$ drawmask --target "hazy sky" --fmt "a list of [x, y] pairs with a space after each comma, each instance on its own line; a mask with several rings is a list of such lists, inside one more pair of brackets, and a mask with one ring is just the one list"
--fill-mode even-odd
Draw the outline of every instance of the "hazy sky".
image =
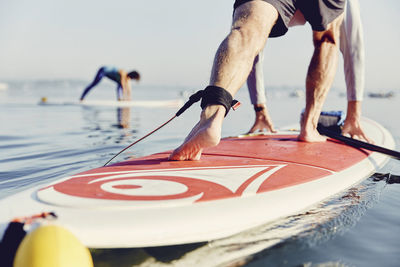
[[[231, 20], [233, 0], [156, 0], [150, 1], [138, 0], [0, 0], [0, 80], [19, 79], [56, 79], [73, 78], [90, 80], [101, 65], [111, 64], [127, 70], [136, 69], [142, 73], [142, 84], [193, 86], [203, 87], [207, 85], [213, 57], [219, 44], [229, 31]], [[360, 0], [366, 46], [367, 66], [366, 88], [400, 89], [399, 69], [400, 57], [400, 32], [399, 28], [400, 0]], [[307, 25], [290, 29], [288, 34], [282, 38], [271, 39], [267, 42], [265, 69], [267, 85], [303, 85], [307, 67], [312, 53], [311, 28]], [[344, 87], [343, 75], [340, 61], [335, 86]]]

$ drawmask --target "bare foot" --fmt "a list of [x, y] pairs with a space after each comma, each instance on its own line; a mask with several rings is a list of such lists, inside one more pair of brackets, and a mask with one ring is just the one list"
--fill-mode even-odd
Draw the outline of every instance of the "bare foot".
[[221, 105], [209, 105], [202, 111], [200, 120], [194, 127], [184, 141], [183, 144], [173, 151], [173, 153], [169, 156], [169, 160], [199, 160], [203, 149], [209, 147], [216, 146], [219, 142], [221, 138], [221, 133], [222, 123], [224, 118], [225, 112], [225, 108]]
[[306, 142], [324, 142], [328, 139], [324, 136], [320, 135], [318, 131], [315, 129], [316, 130], [304, 131], [302, 130], [299, 135], [298, 138], [298, 140]]
[[328, 138], [324, 136], [319, 134], [318, 130], [315, 128], [317, 128], [318, 116], [316, 119], [310, 120], [306, 123], [305, 118], [302, 113], [302, 115], [300, 121], [301, 126], [301, 130], [299, 135], [298, 136], [298, 140], [306, 142], [325, 142]]

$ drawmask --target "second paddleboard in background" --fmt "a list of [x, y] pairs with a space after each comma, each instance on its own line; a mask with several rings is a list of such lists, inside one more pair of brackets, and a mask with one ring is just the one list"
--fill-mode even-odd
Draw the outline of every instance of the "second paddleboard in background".
[[37, 103], [40, 105], [57, 105], [66, 106], [70, 105], [75, 106], [99, 106], [122, 107], [174, 107], [174, 108], [182, 106], [184, 102], [182, 99], [160, 100], [142, 100], [124, 101], [102, 100], [92, 100], [74, 101], [54, 100], [50, 100], [44, 97]]

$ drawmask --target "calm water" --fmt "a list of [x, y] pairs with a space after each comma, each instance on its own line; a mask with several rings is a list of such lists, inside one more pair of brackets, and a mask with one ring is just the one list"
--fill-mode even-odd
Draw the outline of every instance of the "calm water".
[[[96, 266], [252, 266], [400, 266], [400, 185], [374, 181], [370, 177], [362, 183], [331, 199], [314, 207], [311, 211], [260, 227], [233, 237], [204, 244], [163, 248], [100, 250], [92, 251]], [[43, 81], [39, 82], [11, 82], [7, 90], [0, 90], [0, 199], [38, 184], [45, 184], [68, 175], [101, 166], [118, 151], [167, 120], [177, 111], [173, 108], [132, 108], [120, 110], [108, 107], [42, 106], [37, 104], [40, 98], [71, 100], [77, 99], [86, 83], [78, 81]], [[200, 108], [196, 105], [170, 124], [117, 158], [117, 162], [133, 156], [137, 157], [174, 148], [179, 145], [198, 118]], [[393, 134], [397, 144], [400, 144], [400, 124], [398, 119], [400, 99], [398, 95], [389, 99], [364, 99], [363, 114], [381, 123]], [[296, 122], [305, 99], [289, 97], [292, 88], [271, 89], [268, 94], [271, 113], [277, 127]], [[224, 123], [223, 136], [239, 134], [248, 131], [253, 121], [253, 112], [249, 104], [247, 92], [243, 88], [237, 97], [244, 104], [238, 111], [230, 113]], [[190, 92], [198, 88], [135, 87], [133, 97], [140, 99], [178, 99], [184, 91]], [[104, 82], [90, 93], [88, 99], [112, 99], [116, 96], [112, 84]], [[326, 110], [345, 109], [345, 101], [338, 91], [332, 91], [325, 106]], [[400, 162], [393, 159], [379, 172], [400, 174]]]

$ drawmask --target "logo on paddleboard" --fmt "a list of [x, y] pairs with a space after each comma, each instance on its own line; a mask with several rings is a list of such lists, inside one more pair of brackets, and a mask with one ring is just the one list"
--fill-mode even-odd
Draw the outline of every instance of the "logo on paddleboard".
[[175, 169], [115, 172], [87, 174], [73, 176], [62, 181], [37, 191], [37, 196], [41, 201], [64, 206], [93, 206], [97, 207], [118, 206], [140, 207], [174, 205], [184, 204], [252, 195], [259, 193], [268, 179], [279, 170], [286, 166], [286, 164], [278, 164], [274, 165], [261, 165], [237, 166], [187, 168]]

